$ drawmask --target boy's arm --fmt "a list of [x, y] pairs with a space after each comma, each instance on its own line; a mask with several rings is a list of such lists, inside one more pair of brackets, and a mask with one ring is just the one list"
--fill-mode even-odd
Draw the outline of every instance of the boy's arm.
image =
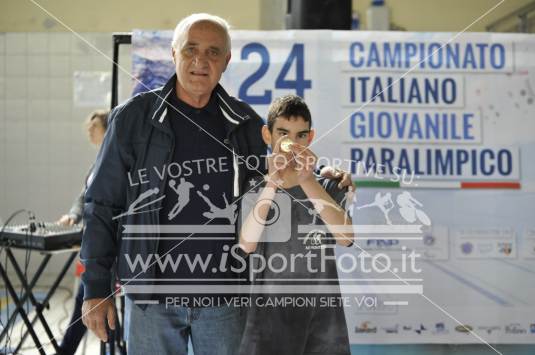
[[302, 181], [301, 186], [310, 201], [321, 201], [321, 203], [313, 202], [314, 207], [335, 239], [338, 244], [345, 246], [350, 246], [354, 240], [354, 233], [347, 233], [333, 232], [330, 226], [334, 225], [339, 226], [351, 226], [352, 224], [351, 218], [347, 216], [344, 209], [340, 207], [314, 177]]
[[282, 159], [282, 163], [278, 156], [280, 153], [280, 144], [284, 137], [281, 137], [275, 144], [272, 155], [267, 157], [268, 169], [267, 181], [265, 186], [261, 191], [259, 196], [240, 229], [239, 234], [239, 245], [241, 249], [247, 253], [251, 253], [255, 251], [264, 230], [267, 217], [274, 199], [278, 184], [282, 182], [280, 172], [286, 169], [287, 159]]
[[296, 169], [299, 182], [308, 199], [313, 203], [315, 210], [319, 213], [321, 218], [339, 245], [348, 246], [353, 245], [354, 237], [354, 233], [341, 233], [332, 230], [331, 226], [351, 226], [353, 221], [346, 215], [345, 210], [338, 205], [324, 188], [317, 181], [313, 172], [318, 158], [307, 147], [296, 144], [292, 144], [290, 148], [293, 152], [297, 165]]
[[264, 230], [265, 222], [272, 204], [276, 191], [276, 186], [270, 179], [260, 192], [259, 196], [250, 212], [249, 213], [241, 227], [239, 233], [239, 244], [241, 249], [247, 253], [251, 253], [256, 250], [258, 242], [260, 239]]

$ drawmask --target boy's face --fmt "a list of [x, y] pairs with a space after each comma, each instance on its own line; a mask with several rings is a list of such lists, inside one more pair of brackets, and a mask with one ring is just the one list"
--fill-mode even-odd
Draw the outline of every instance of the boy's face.
[[267, 125], [264, 125], [262, 129], [262, 135], [265, 143], [274, 147], [276, 143], [282, 136], [286, 136], [294, 142], [303, 146], [308, 146], [311, 142], [314, 136], [314, 132], [310, 127], [310, 122], [306, 122], [301, 116], [293, 116], [289, 118], [281, 117], [276, 118], [271, 133]]

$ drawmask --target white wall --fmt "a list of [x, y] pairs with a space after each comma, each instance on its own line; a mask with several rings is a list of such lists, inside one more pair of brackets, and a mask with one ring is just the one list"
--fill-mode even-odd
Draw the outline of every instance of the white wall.
[[[74, 199], [81, 190], [86, 173], [97, 153], [97, 149], [89, 144], [83, 122], [91, 111], [98, 108], [109, 108], [109, 102], [105, 106], [79, 107], [73, 102], [73, 72], [78, 71], [100, 71], [111, 72], [112, 63], [71, 33], [0, 33], [0, 218], [5, 221], [12, 212], [20, 208], [31, 209], [39, 220], [53, 221], [68, 211]], [[80, 33], [83, 37], [111, 58], [112, 54], [112, 33]], [[120, 62], [127, 70], [131, 70], [129, 47], [124, 45]], [[130, 89], [126, 74], [121, 74], [122, 97], [128, 97]], [[53, 261], [47, 271], [51, 275], [56, 273], [61, 262], [59, 258]], [[23, 215], [16, 220], [24, 223], [27, 216]]]

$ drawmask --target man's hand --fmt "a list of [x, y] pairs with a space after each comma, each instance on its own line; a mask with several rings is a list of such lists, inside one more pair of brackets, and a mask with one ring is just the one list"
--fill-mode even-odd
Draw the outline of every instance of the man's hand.
[[63, 215], [56, 223], [63, 226], [71, 226], [75, 224], [75, 222], [73, 218], [67, 214], [65, 215]]
[[320, 176], [326, 178], [339, 180], [338, 188], [342, 189], [347, 186], [350, 191], [354, 191], [355, 187], [352, 181], [351, 174], [342, 170], [334, 168], [330, 166], [324, 166], [320, 171]]
[[107, 333], [105, 323], [107, 321], [110, 329], [115, 330], [116, 315], [112, 298], [96, 298], [94, 299], [89, 299], [84, 301], [82, 307], [82, 320], [84, 325], [89, 329], [103, 342], [107, 342]]

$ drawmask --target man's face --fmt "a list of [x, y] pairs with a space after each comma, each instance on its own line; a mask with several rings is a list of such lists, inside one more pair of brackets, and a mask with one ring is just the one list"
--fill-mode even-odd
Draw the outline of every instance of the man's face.
[[208, 100], [213, 90], [219, 81], [230, 59], [230, 51], [227, 51], [226, 44], [226, 37], [223, 29], [212, 23], [208, 22], [198, 22], [192, 26], [182, 42], [178, 44], [178, 49], [173, 48], [172, 53], [179, 84], [177, 87], [179, 97], [189, 103], [193, 100], [193, 102], [206, 101]]
[[294, 142], [303, 146], [308, 146], [311, 142], [315, 133], [310, 127], [310, 122], [306, 122], [301, 116], [293, 116], [289, 118], [283, 117], [278, 117], [273, 124], [271, 133], [266, 125], [263, 128], [263, 137], [266, 144], [271, 144], [272, 148], [282, 136], [286, 136]]

